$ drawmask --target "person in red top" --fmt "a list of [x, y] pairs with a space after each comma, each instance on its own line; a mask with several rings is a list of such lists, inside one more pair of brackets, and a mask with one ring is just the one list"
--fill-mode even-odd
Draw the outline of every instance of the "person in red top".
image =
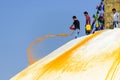
[[[86, 18], [86, 22], [85, 27], [88, 25], [91, 25], [91, 20], [89, 15], [87, 11], [85, 11], [84, 14]], [[87, 35], [91, 33], [91, 30], [86, 30], [86, 27], [85, 30]]]

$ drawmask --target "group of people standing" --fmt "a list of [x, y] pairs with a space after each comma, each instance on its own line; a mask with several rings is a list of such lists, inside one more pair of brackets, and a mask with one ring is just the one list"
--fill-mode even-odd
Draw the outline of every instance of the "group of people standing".
[[[80, 32], [80, 23], [76, 16], [74, 16], [72, 17], [74, 21], [72, 25], [71, 24], [71, 28], [74, 27], [75, 33], [75, 38], [77, 38]], [[85, 11], [84, 14], [86, 17], [86, 22], [85, 26], [88, 27], [86, 26], [90, 27], [91, 23], [91, 20], [89, 15], [87, 11]], [[88, 32], [85, 27], [85, 30], [87, 35], [91, 33], [91, 30], [89, 28]]]
[[[97, 10], [96, 14], [93, 15], [94, 20], [93, 21], [91, 25], [91, 19], [87, 11], [84, 12], [84, 15], [86, 19], [85, 26], [85, 31], [86, 35], [88, 35], [95, 32], [96, 31], [105, 29], [104, 28], [105, 23], [104, 18], [104, 4], [103, 0], [102, 0], [99, 6], [97, 6]], [[75, 38], [77, 38], [79, 36], [80, 30], [80, 23], [76, 16], [74, 16], [72, 17], [74, 21], [70, 28], [74, 27], [75, 34]], [[113, 8], [112, 11], [114, 15], [113, 16], [113, 26], [116, 28], [118, 28], [120, 20], [119, 15], [119, 13], [115, 10], [117, 9]]]

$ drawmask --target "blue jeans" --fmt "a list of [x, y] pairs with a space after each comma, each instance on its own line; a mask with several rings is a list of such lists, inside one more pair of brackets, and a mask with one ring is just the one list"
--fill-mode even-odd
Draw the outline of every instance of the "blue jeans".
[[79, 35], [80, 31], [80, 29], [75, 29], [75, 37], [76, 39]]
[[118, 21], [114, 21], [113, 24], [115, 28], [118, 28], [119, 24], [118, 26]]

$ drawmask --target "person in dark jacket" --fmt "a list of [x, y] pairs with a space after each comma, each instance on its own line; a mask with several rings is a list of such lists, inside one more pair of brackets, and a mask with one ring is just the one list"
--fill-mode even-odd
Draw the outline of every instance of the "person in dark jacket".
[[72, 17], [74, 21], [72, 25], [70, 26], [74, 26], [75, 30], [75, 38], [77, 38], [80, 32], [80, 23], [76, 16], [74, 16]]

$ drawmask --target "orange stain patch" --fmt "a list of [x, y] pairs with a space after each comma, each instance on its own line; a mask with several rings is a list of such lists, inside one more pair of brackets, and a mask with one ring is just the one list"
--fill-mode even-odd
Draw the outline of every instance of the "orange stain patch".
[[[30, 66], [14, 77], [10, 80], [74, 80], [72, 79], [79, 80], [116, 80], [120, 80], [120, 75], [119, 77], [120, 71], [120, 46], [117, 44], [120, 44], [120, 39], [116, 36], [118, 35], [119, 37], [120, 32], [112, 31], [109, 30], [104, 33], [101, 32], [101, 31], [94, 34], [89, 35], [84, 38], [71, 41], [70, 43], [65, 45], [65, 46], [60, 48], [49, 55], [42, 59]], [[77, 42], [78, 43], [73, 46], [71, 46], [71, 43]], [[60, 51], [60, 50], [64, 50], [64, 48], [68, 48], [68, 49], [64, 51]], [[108, 34], [111, 33], [111, 35]], [[70, 46], [70, 48], [67, 47]], [[109, 40], [108, 42], [106, 41]], [[110, 45], [108, 46], [105, 45]], [[39, 40], [41, 40], [40, 38]], [[98, 43], [100, 44], [97, 44]]]
[[[69, 70], [68, 71], [71, 71], [69, 72], [73, 71], [72, 67], [70, 67], [71, 63], [69, 63], [70, 61], [69, 60], [72, 55], [76, 49], [77, 49], [84, 45], [88, 42], [90, 41], [88, 40], [92, 40], [91, 39], [96, 37], [97, 36], [101, 34], [101, 32], [96, 32], [96, 33], [89, 36], [83, 40], [75, 46], [73, 47], [69, 50], [65, 52], [60, 56], [47, 64], [41, 69], [40, 68], [41, 72], [39, 73], [40, 72], [36, 73], [39, 74], [37, 78], [36, 76], [36, 80], [38, 80], [38, 78], [39, 78], [43, 75], [45, 75], [42, 73], [49, 72], [54, 71], [52, 70], [59, 71], [61, 68], [64, 72], [64, 68], [67, 72], [67, 70], [65, 67], [69, 67]], [[76, 69], [74, 69], [75, 72], [80, 70], [81, 68], [79, 67], [84, 67], [85, 65], [81, 64], [86, 62], [82, 62], [79, 66], [76, 67]], [[65, 65], [66, 63], [67, 65], [68, 66]], [[77, 63], [76, 64], [77, 66]]]

